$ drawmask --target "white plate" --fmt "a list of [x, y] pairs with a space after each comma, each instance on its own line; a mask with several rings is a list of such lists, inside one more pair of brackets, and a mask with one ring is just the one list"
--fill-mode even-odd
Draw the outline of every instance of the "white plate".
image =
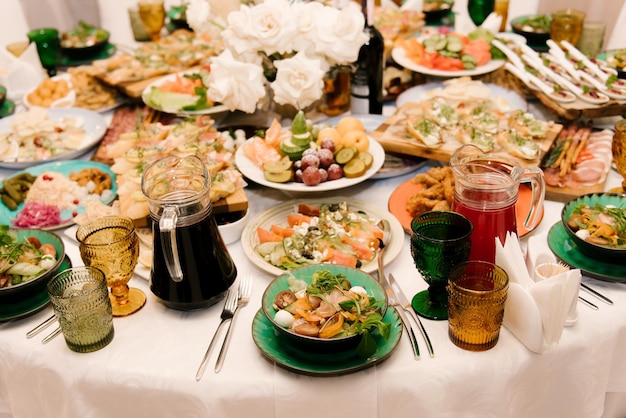
[[382, 146], [375, 140], [370, 137], [369, 151], [373, 157], [373, 164], [362, 176], [354, 178], [349, 178], [343, 177], [336, 180], [323, 182], [315, 186], [309, 186], [294, 181], [287, 183], [277, 183], [266, 180], [263, 174], [263, 170], [244, 155], [242, 146], [238, 147], [235, 156], [235, 163], [240, 172], [249, 179], [261, 185], [271, 188], [289, 192], [306, 193], [315, 193], [325, 191], [336, 190], [346, 188], [361, 183], [376, 174], [383, 164], [385, 159], [385, 152]]
[[[61, 74], [63, 75], [58, 75], [51, 78], [52, 80], [57, 81], [62, 80], [62, 79], [67, 81], [69, 88], [67, 95], [54, 101], [50, 107], [51, 108], [69, 108], [75, 105], [76, 98], [76, 94], [71, 83], [71, 74]], [[23, 97], [22, 102], [27, 109], [29, 109], [34, 106], [29, 100], [28, 96], [32, 93], [42, 84], [38, 83], [36, 86], [30, 89], [25, 93]]]
[[[417, 170], [424, 164], [426, 160], [422, 158], [402, 155], [394, 155], [390, 153], [385, 153], [385, 160], [382, 167], [372, 177], [372, 179], [383, 179], [390, 178], [406, 174]], [[350, 115], [363, 123], [366, 132], [370, 133], [374, 131], [389, 118], [383, 115], [366, 114], [360, 115]], [[322, 121], [319, 125], [329, 124], [333, 126], [337, 126], [338, 122], [346, 116], [337, 116]]]
[[472, 70], [446, 71], [438, 70], [422, 66], [417, 64], [410, 59], [406, 57], [404, 48], [394, 47], [392, 50], [392, 57], [395, 62], [405, 68], [422, 74], [440, 77], [445, 77], [449, 78], [465, 76], [471, 76], [485, 74], [489, 73], [499, 68], [504, 65], [505, 60], [492, 60], [486, 64], [479, 66]]
[[[446, 88], [445, 84], [441, 81], [436, 83], [429, 83], [413, 87], [408, 89], [399, 95], [396, 100], [396, 107], [399, 108], [408, 102], [417, 102], [425, 100], [425, 93], [437, 88]], [[519, 109], [526, 110], [528, 105], [525, 99], [515, 91], [490, 83], [484, 83], [490, 89], [494, 96], [498, 96], [505, 99], [511, 110], [515, 110]]]
[[177, 108], [161, 108], [153, 106], [148, 103], [147, 96], [149, 94], [153, 87], [158, 87], [165, 82], [175, 80], [177, 76], [181, 76], [185, 74], [189, 74], [198, 73], [198, 70], [187, 70], [162, 77], [148, 85], [142, 92], [142, 100], [147, 106], [162, 112], [181, 115], [191, 115], [214, 114], [223, 113], [229, 110], [225, 105], [217, 105], [210, 108], [192, 111], [187, 111]]
[[[85, 137], [78, 148], [72, 151], [42, 160], [34, 160], [15, 162], [0, 161], [0, 167], [14, 169], [23, 169], [38, 164], [52, 161], [63, 160], [70, 160], [83, 154], [96, 145], [101, 140], [105, 133], [107, 128], [107, 124], [103, 116], [96, 112], [84, 109], [76, 108], [69, 108], [65, 109], [47, 109], [51, 119], [56, 120], [63, 118], [69, 118], [82, 119], [85, 132]], [[11, 124], [15, 115], [0, 119], [0, 132], [7, 132], [12, 130]]]
[[[267, 262], [253, 250], [258, 243], [257, 227], [269, 228], [272, 224], [285, 225], [287, 221], [287, 215], [294, 212], [295, 208], [298, 204], [312, 204], [348, 202], [349, 208], [354, 211], [363, 211], [372, 217], [379, 219], [385, 219], [389, 221], [391, 232], [390, 239], [384, 252], [383, 261], [385, 265], [390, 263], [402, 252], [404, 241], [404, 230], [398, 220], [381, 205], [375, 205], [356, 199], [345, 197], [328, 197], [330, 198], [302, 199], [284, 203], [259, 214], [246, 225], [241, 238], [241, 242], [244, 252], [251, 262], [260, 268], [270, 273], [278, 275], [284, 274], [285, 271]], [[361, 270], [370, 273], [377, 270], [377, 255], [372, 261], [362, 266]]]

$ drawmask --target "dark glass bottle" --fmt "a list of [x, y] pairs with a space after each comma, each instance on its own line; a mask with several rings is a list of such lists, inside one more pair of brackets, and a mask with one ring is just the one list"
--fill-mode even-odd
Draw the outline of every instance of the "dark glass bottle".
[[469, 16], [476, 26], [480, 26], [486, 19], [494, 10], [495, 6], [495, 0], [468, 0], [468, 8]]
[[351, 84], [351, 104], [350, 109], [352, 114], [382, 114], [383, 102], [383, 80], [384, 58], [384, 43], [382, 34], [373, 26], [374, 0], [361, 0], [363, 11], [365, 18], [365, 32], [369, 38], [367, 42], [361, 47], [352, 77]]

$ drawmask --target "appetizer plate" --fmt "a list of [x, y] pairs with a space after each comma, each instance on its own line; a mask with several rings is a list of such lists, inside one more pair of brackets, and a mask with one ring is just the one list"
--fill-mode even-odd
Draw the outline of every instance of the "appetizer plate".
[[563, 224], [560, 221], [552, 226], [548, 234], [548, 244], [551, 250], [558, 258], [572, 267], [580, 269], [587, 276], [597, 279], [610, 282], [626, 282], [626, 264], [618, 264], [598, 261], [589, 257], [579, 249], [574, 241], [566, 230]]
[[[14, 161], [0, 161], [0, 167], [14, 169], [22, 169], [35, 165], [51, 161], [64, 160], [70, 160], [85, 153], [97, 144], [105, 134], [107, 127], [107, 123], [103, 116], [96, 112], [84, 109], [76, 108], [69, 108], [67, 109], [47, 109], [51, 119], [56, 120], [63, 118], [67, 118], [82, 119], [85, 132], [85, 137], [77, 149], [44, 160]], [[16, 115], [0, 119], [0, 132], [8, 132], [12, 130], [12, 122]]]
[[[422, 188], [422, 184], [415, 184], [409, 179], [396, 188], [390, 196], [388, 204], [389, 210], [400, 223], [404, 231], [410, 234], [412, 233], [411, 226], [411, 222], [413, 218], [407, 209], [407, 205], [409, 196], [420, 192]], [[524, 185], [520, 185], [518, 201], [516, 205], [517, 229], [517, 233], [520, 238], [526, 235], [531, 231], [524, 227], [524, 222], [531, 206], [532, 198], [532, 192], [529, 186]], [[541, 217], [543, 217], [543, 208]]]
[[486, 64], [475, 68], [471, 70], [449, 71], [444, 71], [430, 68], [417, 64], [410, 59], [406, 57], [405, 50], [399, 47], [394, 47], [392, 50], [392, 57], [395, 62], [403, 67], [412, 71], [426, 75], [449, 78], [465, 76], [472, 76], [490, 73], [503, 66], [506, 61], [504, 60], [493, 60], [493, 59]]
[[[115, 200], [117, 193], [117, 186], [115, 174], [111, 171], [110, 167], [104, 164], [89, 161], [77, 160], [75, 161], [64, 161], [47, 163], [31, 167], [25, 170], [16, 173], [11, 176], [17, 175], [24, 172], [28, 172], [34, 176], [37, 176], [47, 171], [54, 171], [69, 176], [70, 173], [82, 170], [88, 168], [96, 168], [108, 174], [112, 178], [111, 194], [109, 198], [102, 203], [108, 204]], [[74, 211], [77, 214], [84, 213], [84, 207], [78, 206], [75, 211], [67, 210], [61, 211], [61, 217], [62, 221], [60, 224], [44, 227], [36, 227], [37, 229], [50, 230], [59, 229], [73, 224]], [[13, 227], [12, 222], [25, 205], [21, 203], [16, 210], [10, 210], [4, 204], [0, 204], [0, 224], [7, 224]]]
[[[396, 100], [396, 107], [399, 108], [405, 104], [411, 102], [419, 102], [424, 100], [427, 98], [426, 93], [435, 89], [443, 89], [447, 86], [442, 82], [434, 82], [409, 88], [398, 96]], [[528, 108], [528, 104], [524, 98], [515, 91], [502, 87], [492, 83], [485, 83], [485, 86], [488, 87], [491, 92], [493, 97], [500, 97], [505, 100], [511, 110], [515, 110], [520, 109], [525, 110]]]
[[[26, 317], [38, 312], [47, 306], [49, 302], [49, 298], [46, 286], [40, 291], [26, 299], [9, 302], [3, 302], [0, 306], [0, 322]], [[66, 254], [57, 271], [58, 272], [65, 270], [73, 266], [70, 259]]]
[[[422, 158], [403, 155], [396, 155], [389, 153], [385, 153], [384, 165], [370, 178], [375, 179], [381, 179], [390, 178], [403, 175], [417, 170], [424, 164], [426, 160]], [[374, 131], [386, 121], [389, 117], [382, 115], [368, 114], [366, 115], [351, 115], [363, 123], [366, 132], [370, 133]], [[337, 116], [325, 120], [319, 125], [326, 125], [337, 126], [338, 122], [345, 116]]]
[[[308, 199], [287, 202], [269, 209], [259, 214], [247, 224], [242, 234], [241, 243], [245, 254], [256, 266], [274, 275], [281, 275], [286, 272], [268, 262], [255, 252], [254, 248], [259, 244], [257, 232], [258, 227], [269, 229], [272, 224], [287, 225], [287, 215], [294, 212], [299, 204], [312, 204], [348, 202], [349, 208], [353, 211], [363, 211], [371, 217], [381, 220], [386, 218], [389, 222], [391, 230], [390, 239], [384, 252], [383, 261], [385, 265], [393, 261], [402, 251], [404, 236], [402, 225], [392, 214], [378, 206], [356, 199], [344, 197], [331, 197], [327, 198]], [[362, 266], [361, 270], [368, 274], [377, 270], [377, 255], [372, 261]]]
[[[71, 84], [71, 75], [68, 73], [52, 77], [51, 80], [57, 82], [61, 80], [65, 80], [68, 84], [69, 89], [67, 95], [56, 100], [50, 105], [50, 108], [69, 108], [74, 106], [76, 99], [76, 94]], [[38, 83], [37, 85], [27, 91], [22, 98], [22, 102], [27, 109], [29, 109], [35, 105], [29, 101], [29, 97], [39, 86], [42, 83]]]
[[314, 376], [337, 376], [352, 373], [375, 365], [387, 359], [393, 352], [399, 343], [402, 332], [402, 326], [395, 308], [390, 307], [382, 320], [391, 323], [390, 338], [386, 340], [377, 335], [372, 336], [377, 340], [377, 351], [371, 356], [366, 358], [358, 356], [355, 350], [348, 350], [340, 352], [326, 353], [318, 353], [305, 351], [290, 344], [284, 336], [276, 334], [274, 327], [260, 309], [255, 315], [252, 325], [252, 332], [253, 340], [264, 357], [278, 366], [297, 373]]
[[385, 152], [383, 148], [377, 141], [370, 137], [369, 151], [373, 157], [373, 164], [361, 177], [349, 178], [343, 177], [336, 180], [323, 182], [315, 186], [308, 186], [304, 184], [293, 181], [286, 183], [277, 183], [266, 180], [263, 174], [263, 170], [246, 157], [243, 151], [243, 147], [238, 147], [235, 156], [235, 164], [242, 174], [250, 180], [258, 184], [271, 188], [281, 190], [288, 192], [307, 193], [316, 193], [326, 191], [343, 189], [360, 183], [374, 176], [380, 169], [383, 165], [385, 160]]
[[173, 74], [162, 77], [148, 85], [142, 92], [142, 99], [144, 103], [147, 106], [162, 112], [175, 114], [186, 115], [217, 114], [226, 112], [229, 110], [227, 106], [223, 105], [217, 105], [210, 108], [198, 110], [183, 110], [177, 106], [167, 107], [159, 107], [149, 103], [148, 95], [152, 90], [153, 86], [157, 88], [166, 82], [175, 80], [177, 76], [181, 76], [185, 74], [190, 74], [197, 73], [199, 70], [189, 70]]

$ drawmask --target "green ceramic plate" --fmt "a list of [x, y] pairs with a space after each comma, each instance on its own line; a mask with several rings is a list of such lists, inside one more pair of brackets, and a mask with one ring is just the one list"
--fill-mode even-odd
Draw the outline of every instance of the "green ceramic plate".
[[114, 55], [117, 49], [115, 45], [108, 43], [101, 51], [91, 56], [83, 58], [73, 58], [66, 55], [62, 53], [59, 59], [59, 65], [63, 67], [67, 67], [84, 65], [91, 64], [93, 61], [108, 58]]
[[[26, 299], [18, 301], [0, 304], [0, 322], [21, 318], [31, 315], [43, 309], [49, 302], [49, 298], [46, 286], [43, 289], [34, 295]], [[68, 256], [65, 256], [57, 271], [60, 272], [73, 266]]]
[[570, 236], [560, 221], [552, 226], [548, 234], [548, 243], [550, 248], [555, 255], [564, 262], [575, 268], [579, 269], [587, 276], [601, 280], [613, 282], [626, 282], [626, 264], [617, 264], [602, 262], [590, 258], [584, 254], [577, 248], [576, 244]]
[[284, 341], [284, 336], [276, 335], [274, 327], [259, 308], [254, 318], [252, 326], [252, 333], [254, 341], [264, 357], [279, 366], [297, 373], [314, 376], [336, 376], [355, 372], [372, 366], [385, 360], [392, 354], [401, 338], [402, 330], [401, 322], [395, 309], [388, 309], [383, 321], [392, 323], [390, 338], [385, 340], [376, 335], [375, 337], [378, 341], [378, 347], [376, 353], [367, 358], [359, 357], [354, 350], [324, 354], [314, 353], [301, 350]]

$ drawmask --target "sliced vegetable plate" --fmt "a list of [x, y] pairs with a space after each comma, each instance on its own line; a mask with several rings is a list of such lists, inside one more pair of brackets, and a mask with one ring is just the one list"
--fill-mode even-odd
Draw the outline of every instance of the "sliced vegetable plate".
[[[94, 111], [77, 108], [69, 108], [65, 109], [47, 109], [51, 120], [59, 120], [65, 118], [82, 119], [85, 136], [79, 146], [74, 150], [43, 160], [13, 161], [0, 161], [0, 167], [15, 169], [23, 169], [34, 165], [52, 161], [65, 160], [70, 160], [85, 153], [96, 145], [104, 135], [108, 126], [107, 122], [102, 115]], [[13, 115], [0, 120], [0, 132], [8, 132], [12, 131], [12, 121], [17, 116]]]
[[[192, 95], [182, 91], [188, 91], [191, 79], [187, 76], [197, 76], [199, 80], [203, 80], [201, 70], [196, 70], [189, 70], [165, 76], [157, 80], [150, 84], [143, 90], [142, 97], [143, 102], [148, 106], [156, 110], [168, 113], [189, 115], [210, 114], [222, 113], [228, 111], [227, 106], [220, 104], [211, 104], [204, 102], [204, 97], [196, 94]], [[171, 85], [171, 89], [180, 91], [167, 91], [163, 89], [163, 85]], [[203, 81], [203, 87], [200, 88], [207, 88]]]
[[[241, 241], [244, 252], [249, 259], [258, 267], [272, 274], [278, 275], [285, 274], [284, 270], [272, 264], [256, 252], [255, 248], [260, 242], [257, 232], [258, 226], [270, 231], [272, 225], [280, 225], [284, 226], [288, 224], [287, 218], [289, 214], [296, 213], [298, 204], [318, 205], [325, 203], [336, 203], [347, 202], [350, 210], [354, 212], [361, 211], [378, 220], [385, 219], [389, 221], [391, 232], [389, 241], [384, 252], [383, 261], [385, 265], [391, 262], [402, 252], [404, 240], [404, 232], [401, 224], [391, 213], [377, 205], [355, 199], [344, 197], [327, 197], [329, 198], [308, 199], [286, 202], [259, 214], [247, 224], [242, 234]], [[368, 273], [374, 272], [377, 268], [377, 255], [368, 263], [363, 265], [360, 269]]]
[[[34, 176], [38, 176], [43, 173], [49, 171], [57, 172], [69, 177], [70, 173], [90, 168], [96, 168], [106, 173], [110, 176], [112, 181], [111, 193], [102, 203], [109, 204], [116, 198], [117, 190], [116, 176], [107, 165], [95, 162], [78, 160], [76, 161], [67, 161], [53, 162], [34, 166], [10, 176], [13, 177], [23, 173], [29, 173]], [[80, 205], [74, 210], [61, 210], [61, 223], [54, 225], [43, 227], [34, 226], [34, 228], [49, 230], [59, 229], [65, 227], [74, 223], [73, 219], [76, 214], [81, 214], [85, 212], [84, 206]], [[0, 224], [6, 224], [15, 227], [12, 223], [24, 206], [23, 202], [18, 205], [17, 210], [11, 210], [4, 204], [0, 202]], [[0, 183], [0, 188], [2, 187], [2, 183]]]
[[351, 178], [342, 177], [336, 180], [326, 181], [315, 186], [308, 186], [302, 183], [293, 181], [286, 183], [271, 182], [264, 177], [263, 170], [246, 157], [243, 151], [243, 147], [239, 147], [235, 154], [235, 163], [237, 167], [244, 176], [258, 184], [271, 188], [289, 192], [308, 193], [316, 193], [326, 191], [343, 189], [360, 183], [370, 178], [376, 174], [383, 165], [385, 161], [385, 152], [382, 146], [375, 140], [370, 138], [368, 151], [373, 157], [373, 162], [371, 166], [362, 176]]

